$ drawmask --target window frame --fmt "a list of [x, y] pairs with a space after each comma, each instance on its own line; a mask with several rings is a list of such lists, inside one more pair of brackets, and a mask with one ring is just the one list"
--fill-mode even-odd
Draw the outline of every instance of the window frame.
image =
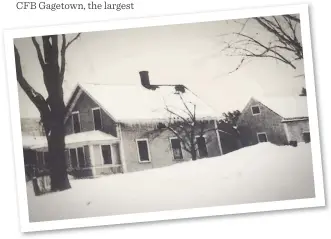
[[[173, 160], [178, 161], [183, 160], [184, 158], [183, 152], [182, 148], [181, 141], [178, 137], [171, 137], [169, 138], [171, 151], [172, 152], [172, 156]], [[181, 154], [182, 157], [179, 159], [177, 159], [175, 158], [173, 149], [172, 142], [173, 139], [178, 139], [179, 141], [180, 146]]]
[[[79, 111], [73, 111], [72, 113], [71, 111], [71, 116], [73, 131], [73, 133], [78, 133], [82, 132], [81, 130], [81, 126], [80, 115]], [[79, 132], [75, 132], [75, 127], [73, 115], [76, 114], [78, 115], [78, 122], [79, 128]]]
[[43, 164], [45, 167], [45, 168], [49, 167], [49, 155], [50, 155], [48, 151], [43, 151]]
[[95, 131], [96, 129], [95, 124], [94, 111], [99, 110], [100, 116], [100, 129], [97, 130], [101, 130], [103, 127], [102, 116], [101, 112], [101, 108], [99, 107], [93, 107], [95, 108], [91, 108], [92, 112], [93, 126]]
[[[85, 168], [86, 168], [87, 163], [86, 160], [86, 156], [84, 146], [80, 146], [82, 147], [77, 147], [76, 150], [78, 164], [78, 168], [82, 169]], [[78, 148], [82, 148], [84, 163], [84, 167], [82, 167], [80, 165], [79, 155], [78, 152]]]
[[67, 169], [71, 169], [72, 168], [72, 164], [70, 156], [70, 148], [65, 148], [65, 155], [67, 151], [68, 162], [69, 161], [70, 165], [67, 165], [69, 163], [67, 162], [66, 161], [67, 168]]
[[[206, 147], [207, 155], [207, 157], [209, 157], [209, 153], [206, 141], [206, 135], [202, 135], [203, 139], [204, 137]], [[198, 154], [197, 154], [199, 158], [201, 158], [200, 155], [198, 143], [196, 141], [197, 144], [197, 148], [198, 146], [197, 151]], [[195, 138], [197, 141], [197, 138], [200, 138], [202, 136], [200, 135], [196, 135]]]
[[[262, 143], [269, 142], [269, 140], [266, 132], [258, 132], [256, 133], [257, 135], [258, 143]], [[265, 142], [261, 142], [259, 138], [259, 135], [263, 135], [263, 133], [266, 137], [266, 141]]]
[[[78, 157], [77, 148], [69, 148], [69, 156], [71, 167], [71, 168], [75, 169], [79, 169], [80, 168], [79, 166], [79, 162]], [[73, 167], [73, 165], [71, 155], [71, 150], [75, 150], [76, 158], [76, 167]]]
[[[261, 114], [261, 110], [259, 105], [252, 105], [251, 107], [251, 111], [253, 116]], [[253, 111], [253, 107], [257, 107], [259, 111], [259, 113], [254, 113]]]
[[[112, 145], [110, 144], [100, 144], [99, 147], [100, 145], [99, 149], [100, 147], [100, 154], [102, 158], [102, 165], [115, 165], [113, 161], [113, 152]], [[108, 146], [110, 147], [111, 163], [109, 164], [105, 164], [105, 162], [103, 156], [102, 150], [102, 146]]]
[[[72, 162], [71, 154], [71, 150], [75, 150], [76, 158], [76, 165], [77, 163], [76, 169], [82, 169], [86, 168], [87, 163], [86, 160], [86, 156], [84, 146], [80, 147], [74, 148], [70, 148], [68, 149], [71, 168], [74, 168]], [[80, 164], [78, 153], [78, 148], [82, 148], [83, 149], [83, 153], [84, 157], [85, 167], [81, 167]]]
[[[136, 142], [137, 154], [138, 158], [138, 162], [141, 163], [151, 163], [151, 156], [150, 151], [148, 138], [140, 138], [135, 140]], [[148, 161], [141, 161], [140, 153], [138, 143], [139, 142], [141, 141], [145, 141], [147, 146], [148, 155], [149, 159]]]

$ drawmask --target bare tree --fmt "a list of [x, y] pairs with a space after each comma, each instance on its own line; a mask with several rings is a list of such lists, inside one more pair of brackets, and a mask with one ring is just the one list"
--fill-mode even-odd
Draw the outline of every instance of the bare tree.
[[15, 57], [17, 81], [21, 87], [39, 111], [42, 124], [44, 128], [48, 144], [51, 185], [51, 191], [57, 191], [71, 188], [66, 170], [65, 153], [65, 129], [64, 122], [65, 106], [63, 96], [63, 85], [66, 63], [66, 54], [67, 50], [72, 43], [80, 37], [80, 33], [68, 42], [65, 34], [61, 36], [63, 42], [59, 42], [59, 36], [55, 35], [41, 36], [42, 43], [40, 44], [35, 37], [32, 37], [32, 41], [36, 51], [43, 75], [43, 79], [48, 95], [46, 99], [29, 84], [25, 78], [23, 73], [19, 51], [15, 45]]
[[237, 122], [238, 119], [241, 114], [242, 113], [238, 110], [235, 110], [231, 112], [232, 111], [230, 111], [226, 113], [223, 113], [223, 116], [224, 118], [220, 120], [220, 123], [225, 123], [229, 124], [233, 126], [236, 126]]
[[196, 114], [196, 104], [195, 104], [184, 99], [183, 94], [180, 90], [176, 92], [183, 107], [179, 109], [166, 105], [165, 109], [169, 115], [168, 121], [165, 123], [159, 123], [158, 128], [162, 130], [168, 130], [172, 132], [179, 140], [183, 149], [190, 154], [193, 160], [197, 160], [197, 152], [200, 151], [200, 158], [205, 156], [202, 154], [207, 154], [203, 148], [203, 144], [204, 142], [206, 147], [209, 141], [204, 138], [204, 134], [210, 131], [214, 131], [214, 128], [208, 128], [208, 120], [199, 119]]
[[[303, 59], [303, 52], [300, 29], [300, 19], [298, 15], [281, 15], [283, 16], [258, 17], [241, 20], [235, 20], [233, 21], [241, 25], [240, 29], [237, 31], [229, 34], [221, 35], [226, 39], [224, 40], [225, 46], [222, 50], [222, 52], [226, 52], [227, 55], [240, 57], [238, 65], [231, 73], [237, 70], [252, 59], [257, 58], [271, 58], [287, 65], [296, 70], [295, 62]], [[250, 28], [250, 31], [246, 31], [247, 25], [250, 24], [255, 28]]]

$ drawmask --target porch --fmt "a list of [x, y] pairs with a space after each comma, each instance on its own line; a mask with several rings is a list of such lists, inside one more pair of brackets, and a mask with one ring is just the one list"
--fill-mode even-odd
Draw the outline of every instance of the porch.
[[[112, 174], [123, 173], [123, 166], [121, 161], [119, 139], [109, 134], [97, 130], [95, 131], [90, 131], [67, 135], [65, 139], [66, 146], [65, 153], [68, 173], [76, 178], [80, 178], [95, 177], [103, 175]], [[36, 151], [36, 167], [39, 169], [48, 168], [48, 148], [45, 136], [42, 143], [38, 138], [38, 144], [32, 145], [29, 149]], [[23, 146], [24, 144], [24, 138], [23, 140]]]

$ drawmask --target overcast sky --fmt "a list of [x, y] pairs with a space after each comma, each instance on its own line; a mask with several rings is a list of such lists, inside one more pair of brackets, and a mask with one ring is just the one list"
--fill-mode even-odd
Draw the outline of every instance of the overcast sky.
[[[114, 84], [139, 84], [140, 80], [138, 71], [145, 70], [149, 71], [151, 83], [179, 83], [184, 84], [197, 94], [201, 98], [208, 103], [217, 111], [221, 113], [229, 110], [242, 109], [250, 97], [262, 95], [267, 96], [286, 96], [293, 95], [297, 96], [304, 85], [304, 78], [296, 76], [303, 72], [303, 62], [297, 62], [298, 70], [294, 70], [290, 67], [274, 60], [265, 58], [252, 61], [233, 73], [227, 74], [237, 66], [240, 59], [223, 55], [220, 51], [223, 47], [221, 34], [237, 31], [241, 26], [231, 21], [212, 22], [176, 25], [96, 32], [82, 33], [81, 37], [67, 50], [67, 65], [64, 85], [65, 99], [69, 96], [77, 82], [96, 82]], [[43, 82], [41, 70], [31, 38], [15, 39], [16, 46], [20, 51], [24, 75], [29, 83], [45, 96], [47, 96]], [[18, 85], [21, 117], [38, 117], [39, 113], [20, 87]], [[250, 24], [245, 27], [247, 32], [255, 32], [257, 25]], [[67, 37], [72, 39], [72, 34]]]

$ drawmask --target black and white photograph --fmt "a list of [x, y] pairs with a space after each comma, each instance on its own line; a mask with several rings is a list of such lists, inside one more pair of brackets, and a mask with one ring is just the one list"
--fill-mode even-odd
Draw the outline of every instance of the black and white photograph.
[[[31, 223], [132, 215], [204, 208], [210, 210], [203, 216], [241, 213], [237, 209], [224, 214], [212, 209], [246, 204], [246, 211], [272, 211], [272, 204], [264, 209], [252, 209], [262, 203], [290, 202], [292, 206], [277, 206], [276, 210], [317, 206], [314, 200], [324, 198], [321, 179], [322, 175], [314, 79], [310, 69], [311, 61], [308, 13], [303, 11], [289, 13], [284, 10], [284, 14], [271, 15], [267, 13], [242, 17], [195, 21], [153, 25], [145, 25], [117, 29], [73, 30], [41, 32], [37, 34], [13, 37], [10, 49], [14, 79], [8, 79], [17, 89], [12, 94], [18, 103], [13, 129], [20, 134], [15, 144], [20, 151], [14, 155], [20, 187], [26, 210], [21, 211]], [[304, 204], [296, 204], [296, 200], [311, 200]], [[116, 221], [104, 221], [103, 224], [117, 224]]]

